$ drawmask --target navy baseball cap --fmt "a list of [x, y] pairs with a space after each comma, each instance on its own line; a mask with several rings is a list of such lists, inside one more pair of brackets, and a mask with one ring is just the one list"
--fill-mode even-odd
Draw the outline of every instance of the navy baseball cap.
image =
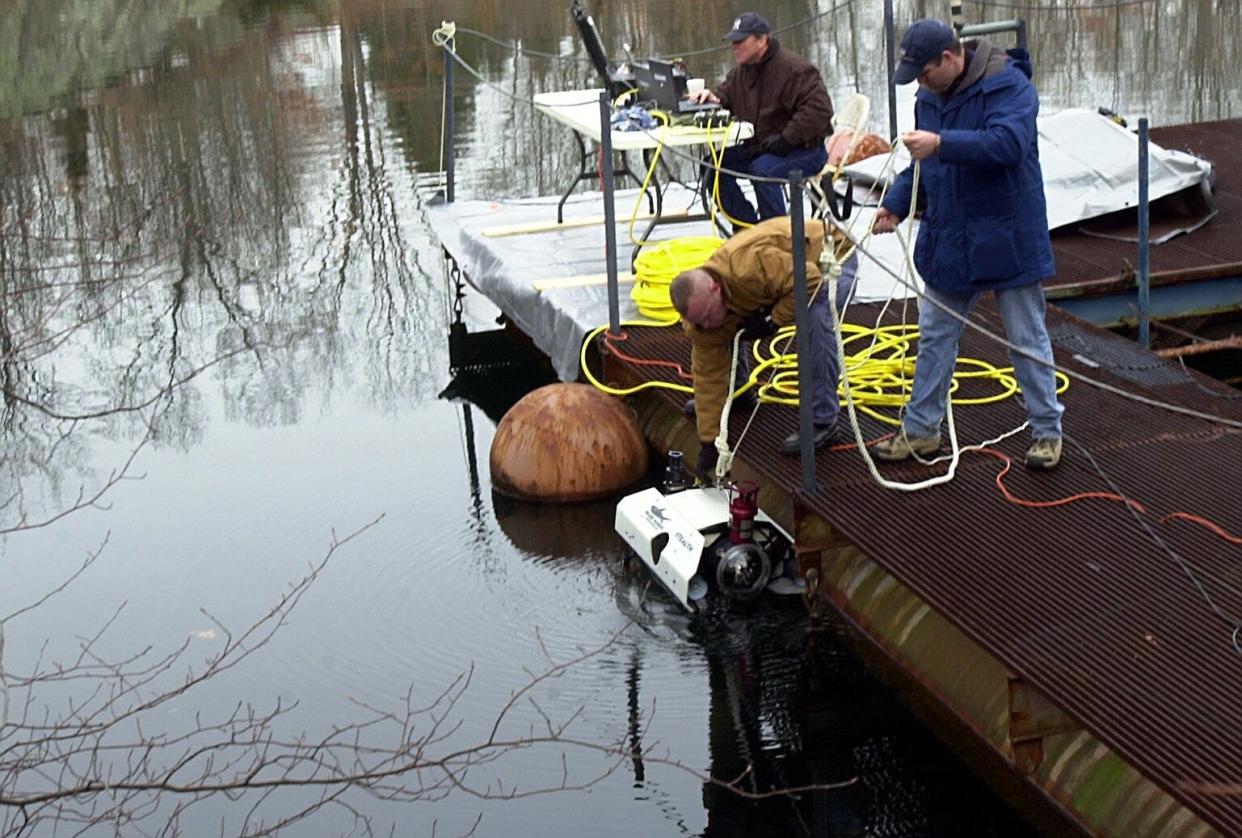
[[902, 55], [895, 69], [894, 80], [896, 84], [907, 84], [917, 79], [927, 63], [937, 58], [947, 49], [951, 48], [957, 38], [953, 29], [945, 23], [936, 19], [926, 18], [915, 21], [906, 31], [900, 44]]
[[731, 30], [723, 36], [722, 40], [737, 43], [751, 35], [770, 34], [770, 27], [765, 18], [753, 11], [746, 11], [734, 19]]

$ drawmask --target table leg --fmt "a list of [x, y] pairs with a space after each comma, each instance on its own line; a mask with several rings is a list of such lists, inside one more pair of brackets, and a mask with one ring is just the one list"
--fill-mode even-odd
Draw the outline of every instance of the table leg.
[[[557, 205], [557, 224], [563, 223], [563, 206], [578, 184], [584, 181], [599, 181], [599, 174], [595, 166], [588, 166], [588, 155], [585, 141], [579, 132], [574, 131], [573, 135], [577, 145], [579, 154], [579, 171], [562, 195]], [[627, 151], [618, 152], [621, 162], [619, 167], [614, 164], [613, 177], [629, 176], [641, 188], [643, 181], [629, 166]], [[661, 198], [658, 184], [649, 185], [646, 194], [649, 212], [658, 215]], [[649, 152], [644, 151], [644, 160]]]
[[576, 186], [580, 182], [597, 176], [594, 171], [587, 169], [587, 158], [586, 147], [582, 137], [578, 132], [574, 130], [573, 134], [579, 151], [579, 172], [562, 195], [557, 205], [557, 224], [563, 223], [563, 205]]
[[715, 173], [714, 169], [700, 164], [699, 171], [699, 197], [706, 217], [712, 220], [720, 233], [727, 238], [732, 233], [727, 225], [722, 211], [717, 210], [714, 214], [712, 211], [714, 202], [713, 196]]

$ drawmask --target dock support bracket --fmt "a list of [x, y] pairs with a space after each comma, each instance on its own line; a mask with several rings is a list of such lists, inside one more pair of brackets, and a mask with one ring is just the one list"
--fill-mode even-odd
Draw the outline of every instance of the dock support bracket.
[[507, 320], [502, 313], [495, 321], [501, 328], [470, 332], [463, 318], [464, 304], [468, 279], [455, 258], [446, 248], [442, 248], [445, 270], [446, 291], [450, 299], [449, 346], [449, 370], [455, 374], [468, 370], [479, 370], [496, 369], [522, 364], [527, 355], [517, 350], [520, 344], [515, 340], [515, 332], [505, 327]]
[[1026, 775], [1034, 774], [1042, 763], [1044, 754], [1043, 739], [1052, 735], [1075, 732], [1081, 729], [1077, 723], [1049, 701], [1038, 691], [1019, 677], [1010, 677], [1008, 684], [1009, 710], [1009, 736], [1015, 767]]
[[817, 611], [822, 600], [819, 584], [822, 577], [822, 563], [826, 554], [848, 546], [848, 542], [834, 530], [826, 520], [795, 499], [794, 504], [794, 549], [798, 562], [799, 571], [805, 580], [804, 601], [808, 611], [813, 614]]

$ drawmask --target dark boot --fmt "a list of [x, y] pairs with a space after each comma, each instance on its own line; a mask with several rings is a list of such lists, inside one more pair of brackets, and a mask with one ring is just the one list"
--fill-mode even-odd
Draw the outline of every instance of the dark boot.
[[[831, 444], [837, 440], [837, 428], [835, 422], [826, 425], [817, 423], [813, 425], [813, 446], [816, 451]], [[795, 432], [784, 439], [779, 448], [780, 453], [791, 456], [801, 454], [801, 438], [799, 433]]]
[[[748, 390], [734, 400], [733, 407], [748, 409], [753, 408], [755, 401], [753, 390]], [[696, 417], [697, 413], [694, 399], [690, 398], [683, 403], [682, 408], [682, 412], [687, 416], [691, 418]]]

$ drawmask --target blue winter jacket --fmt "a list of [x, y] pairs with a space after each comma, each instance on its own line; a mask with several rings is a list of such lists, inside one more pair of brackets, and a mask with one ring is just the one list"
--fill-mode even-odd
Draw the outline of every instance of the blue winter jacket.
[[[921, 162], [918, 205], [924, 208], [913, 260], [924, 281], [940, 291], [959, 293], [1013, 287], [1039, 281], [1055, 273], [1047, 219], [1037, 139], [1038, 96], [1030, 80], [1032, 70], [1028, 53], [1019, 49], [1006, 51], [980, 40], [959, 87], [947, 98], [921, 87], [916, 96], [915, 112], [916, 128], [941, 134], [940, 151]], [[914, 170], [913, 165], [901, 173], [882, 204], [900, 218], [909, 213]]]

